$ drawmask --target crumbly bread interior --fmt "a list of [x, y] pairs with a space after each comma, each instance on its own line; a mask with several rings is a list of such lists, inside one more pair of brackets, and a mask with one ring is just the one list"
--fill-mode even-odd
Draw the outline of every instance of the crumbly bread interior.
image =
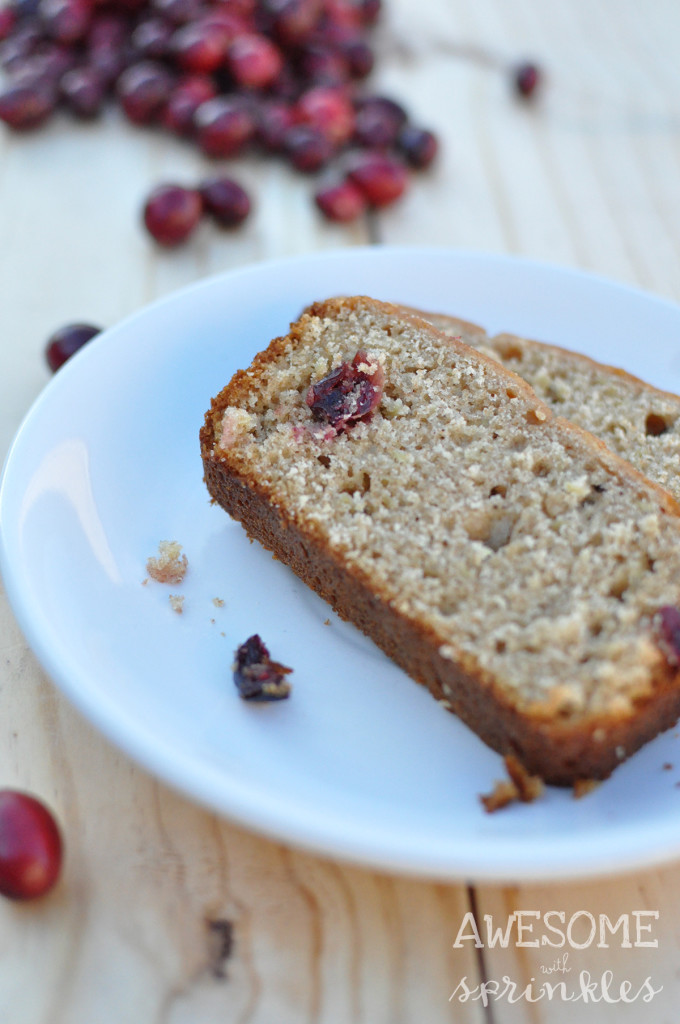
[[680, 397], [657, 389], [622, 371], [596, 362], [580, 354], [510, 334], [489, 337], [483, 329], [443, 315], [421, 314], [447, 335], [460, 337], [464, 342], [497, 359], [506, 367], [522, 376], [553, 411], [603, 440], [607, 446], [680, 500]]
[[[516, 707], [534, 715], [572, 720], [591, 715], [633, 716], [636, 699], [648, 697], [665, 659], [654, 636], [653, 615], [660, 606], [680, 602], [680, 521], [676, 504], [595, 440], [554, 415], [519, 377], [402, 311], [367, 299], [333, 300], [315, 307], [234, 379], [213, 405], [211, 460], [225, 460], [241, 479], [254, 481], [272, 503], [370, 583], [382, 600], [435, 632], [440, 654], [500, 688]], [[386, 376], [381, 404], [371, 418], [330, 439], [320, 440], [306, 400], [308, 388], [344, 361], [351, 362], [359, 349], [380, 360]]]

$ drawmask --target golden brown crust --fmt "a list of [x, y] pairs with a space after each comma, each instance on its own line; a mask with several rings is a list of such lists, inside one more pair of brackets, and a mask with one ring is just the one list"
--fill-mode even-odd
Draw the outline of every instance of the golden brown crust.
[[[333, 316], [340, 304], [374, 301], [358, 298], [315, 303], [286, 336], [274, 339], [267, 349], [257, 355], [249, 369], [238, 371], [224, 390], [213, 400], [200, 433], [201, 449], [207, 487], [213, 499], [243, 524], [249, 535], [270, 550], [345, 618], [373, 639], [401, 668], [443, 701], [495, 751], [518, 758], [528, 772], [556, 785], [572, 785], [579, 780], [605, 778], [624, 759], [661, 731], [673, 725], [680, 715], [680, 689], [677, 684], [677, 671], [660, 661], [647, 695], [639, 698], [631, 712], [588, 714], [561, 718], [532, 707], [515, 705], [489, 675], [469, 656], [443, 657], [438, 636], [428, 625], [402, 615], [368, 577], [333, 553], [311, 524], [300, 524], [284, 509], [278, 507], [264, 486], [241, 464], [216, 448], [222, 414], [226, 407], [244, 401], [255, 377], [301, 335], [310, 318]], [[602, 443], [570, 423], [557, 419], [519, 376], [503, 368], [508, 383], [521, 390], [545, 418], [593, 449], [612, 473], [641, 483], [649, 491], [649, 482]], [[458, 346], [462, 343], [438, 333], [431, 325], [398, 307], [375, 302], [374, 306], [436, 334], [441, 343]], [[654, 487], [660, 506], [670, 514], [680, 515], [680, 507], [661, 487]]]

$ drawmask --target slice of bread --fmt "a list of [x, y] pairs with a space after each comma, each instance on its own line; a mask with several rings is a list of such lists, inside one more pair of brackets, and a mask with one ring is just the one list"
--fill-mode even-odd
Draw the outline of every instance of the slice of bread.
[[400, 308], [360, 297], [319, 302], [237, 374], [212, 402], [199, 436], [206, 483], [212, 498], [312, 587], [502, 754], [515, 754], [529, 772], [557, 785], [606, 776], [626, 757], [680, 716], [680, 632], [671, 629], [680, 599], [680, 507], [668, 493], [646, 479], [589, 434], [556, 416], [519, 376]]
[[490, 337], [482, 327], [446, 315], [423, 313], [412, 310], [449, 336], [459, 337], [464, 342], [497, 359], [506, 367], [522, 376], [555, 413], [569, 420], [603, 440], [607, 446], [652, 480], [658, 483], [680, 501], [680, 396], [658, 389], [617, 368], [599, 363], [586, 356], [555, 346], [505, 333]]

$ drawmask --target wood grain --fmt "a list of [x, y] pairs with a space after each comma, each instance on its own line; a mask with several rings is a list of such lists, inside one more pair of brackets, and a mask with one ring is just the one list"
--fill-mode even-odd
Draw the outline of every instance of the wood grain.
[[[31, 656], [3, 597], [0, 607], [0, 783], [33, 790], [53, 805], [63, 825], [68, 851], [63, 881], [40, 905], [0, 904], [0, 1020], [18, 1024], [303, 1024], [444, 1024], [558, 1024], [574, 1020], [666, 1024], [677, 1021], [680, 867], [673, 866], [593, 883], [512, 887], [433, 884], [389, 877], [285, 848], [215, 817], [156, 782], [103, 740], [56, 691]], [[205, 275], [265, 258], [362, 243], [450, 245], [510, 253], [580, 267], [680, 300], [680, 11], [673, 0], [515, 0], [387, 0], [374, 88], [405, 99], [415, 119], [437, 129], [444, 141], [441, 157], [400, 204], [349, 229], [323, 224], [310, 202], [311, 183], [274, 162], [238, 161], [232, 171], [256, 192], [256, 213], [244, 229], [235, 234], [202, 229], [195, 244], [172, 254], [155, 251], [139, 229], [138, 209], [149, 187], [165, 178], [192, 180], [206, 168], [192, 149], [125, 125], [113, 112], [94, 127], [57, 120], [42, 132], [21, 137], [0, 131], [0, 450], [5, 451], [23, 415], [48, 379], [41, 349], [54, 326], [81, 318], [110, 326], [148, 301]], [[656, 947], [570, 949], [570, 973], [546, 975], [556, 952], [551, 946], [452, 947], [465, 914], [474, 907], [481, 928], [486, 914], [501, 925], [516, 911], [606, 914], [612, 922], [636, 910], [657, 910]], [[520, 986], [550, 978], [572, 982], [585, 970], [663, 989], [650, 1004], [597, 1002], [448, 1000], [463, 977], [471, 987], [510, 976]], [[538, 104], [520, 105], [508, 86], [508, 66], [523, 56], [535, 56], [548, 70], [548, 87]]]

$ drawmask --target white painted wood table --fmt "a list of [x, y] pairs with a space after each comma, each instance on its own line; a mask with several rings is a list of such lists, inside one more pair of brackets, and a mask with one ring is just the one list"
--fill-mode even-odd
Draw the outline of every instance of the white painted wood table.
[[[308, 855], [253, 835], [200, 809], [152, 778], [107, 743], [55, 690], [28, 649], [5, 601], [0, 608], [0, 785], [30, 789], [53, 805], [66, 834], [65, 875], [51, 896], [33, 905], [0, 905], [0, 1021], [10, 1024], [115, 1024], [400, 1024], [491, 1021], [500, 1024], [582, 1021], [674, 1024], [680, 1012], [680, 864], [585, 884], [498, 886], [404, 880]], [[109, 326], [157, 296], [211, 273], [267, 258], [363, 243], [440, 244], [511, 253], [587, 269], [680, 301], [680, 7], [672, 0], [492, 0], [387, 0], [374, 86], [405, 100], [415, 118], [434, 127], [444, 140], [440, 159], [399, 205], [350, 229], [323, 224], [309, 200], [311, 183], [274, 162], [240, 161], [236, 169], [256, 192], [257, 211], [242, 232], [221, 235], [207, 227], [184, 249], [170, 253], [156, 250], [139, 228], [137, 213], [143, 196], [160, 178], [194, 178], [204, 165], [190, 148], [125, 125], [113, 113], [94, 127], [57, 121], [43, 131], [21, 137], [0, 131], [0, 447], [4, 453], [24, 413], [49, 378], [42, 354], [44, 339], [57, 325], [81, 318]], [[459, 928], [469, 910], [502, 924], [514, 910], [606, 913], [612, 921], [638, 910], [659, 911], [653, 934], [657, 946], [571, 950], [571, 966], [599, 980], [608, 969], [638, 992], [649, 978], [656, 993], [648, 1002], [491, 1001], [448, 999], [464, 977], [470, 987], [508, 975], [522, 990], [547, 964], [542, 951], [514, 943], [477, 952], [469, 941], [453, 948]], [[479, 58], [480, 50], [508, 60], [533, 55], [548, 71], [547, 88], [538, 104], [518, 104], [504, 75]]]

